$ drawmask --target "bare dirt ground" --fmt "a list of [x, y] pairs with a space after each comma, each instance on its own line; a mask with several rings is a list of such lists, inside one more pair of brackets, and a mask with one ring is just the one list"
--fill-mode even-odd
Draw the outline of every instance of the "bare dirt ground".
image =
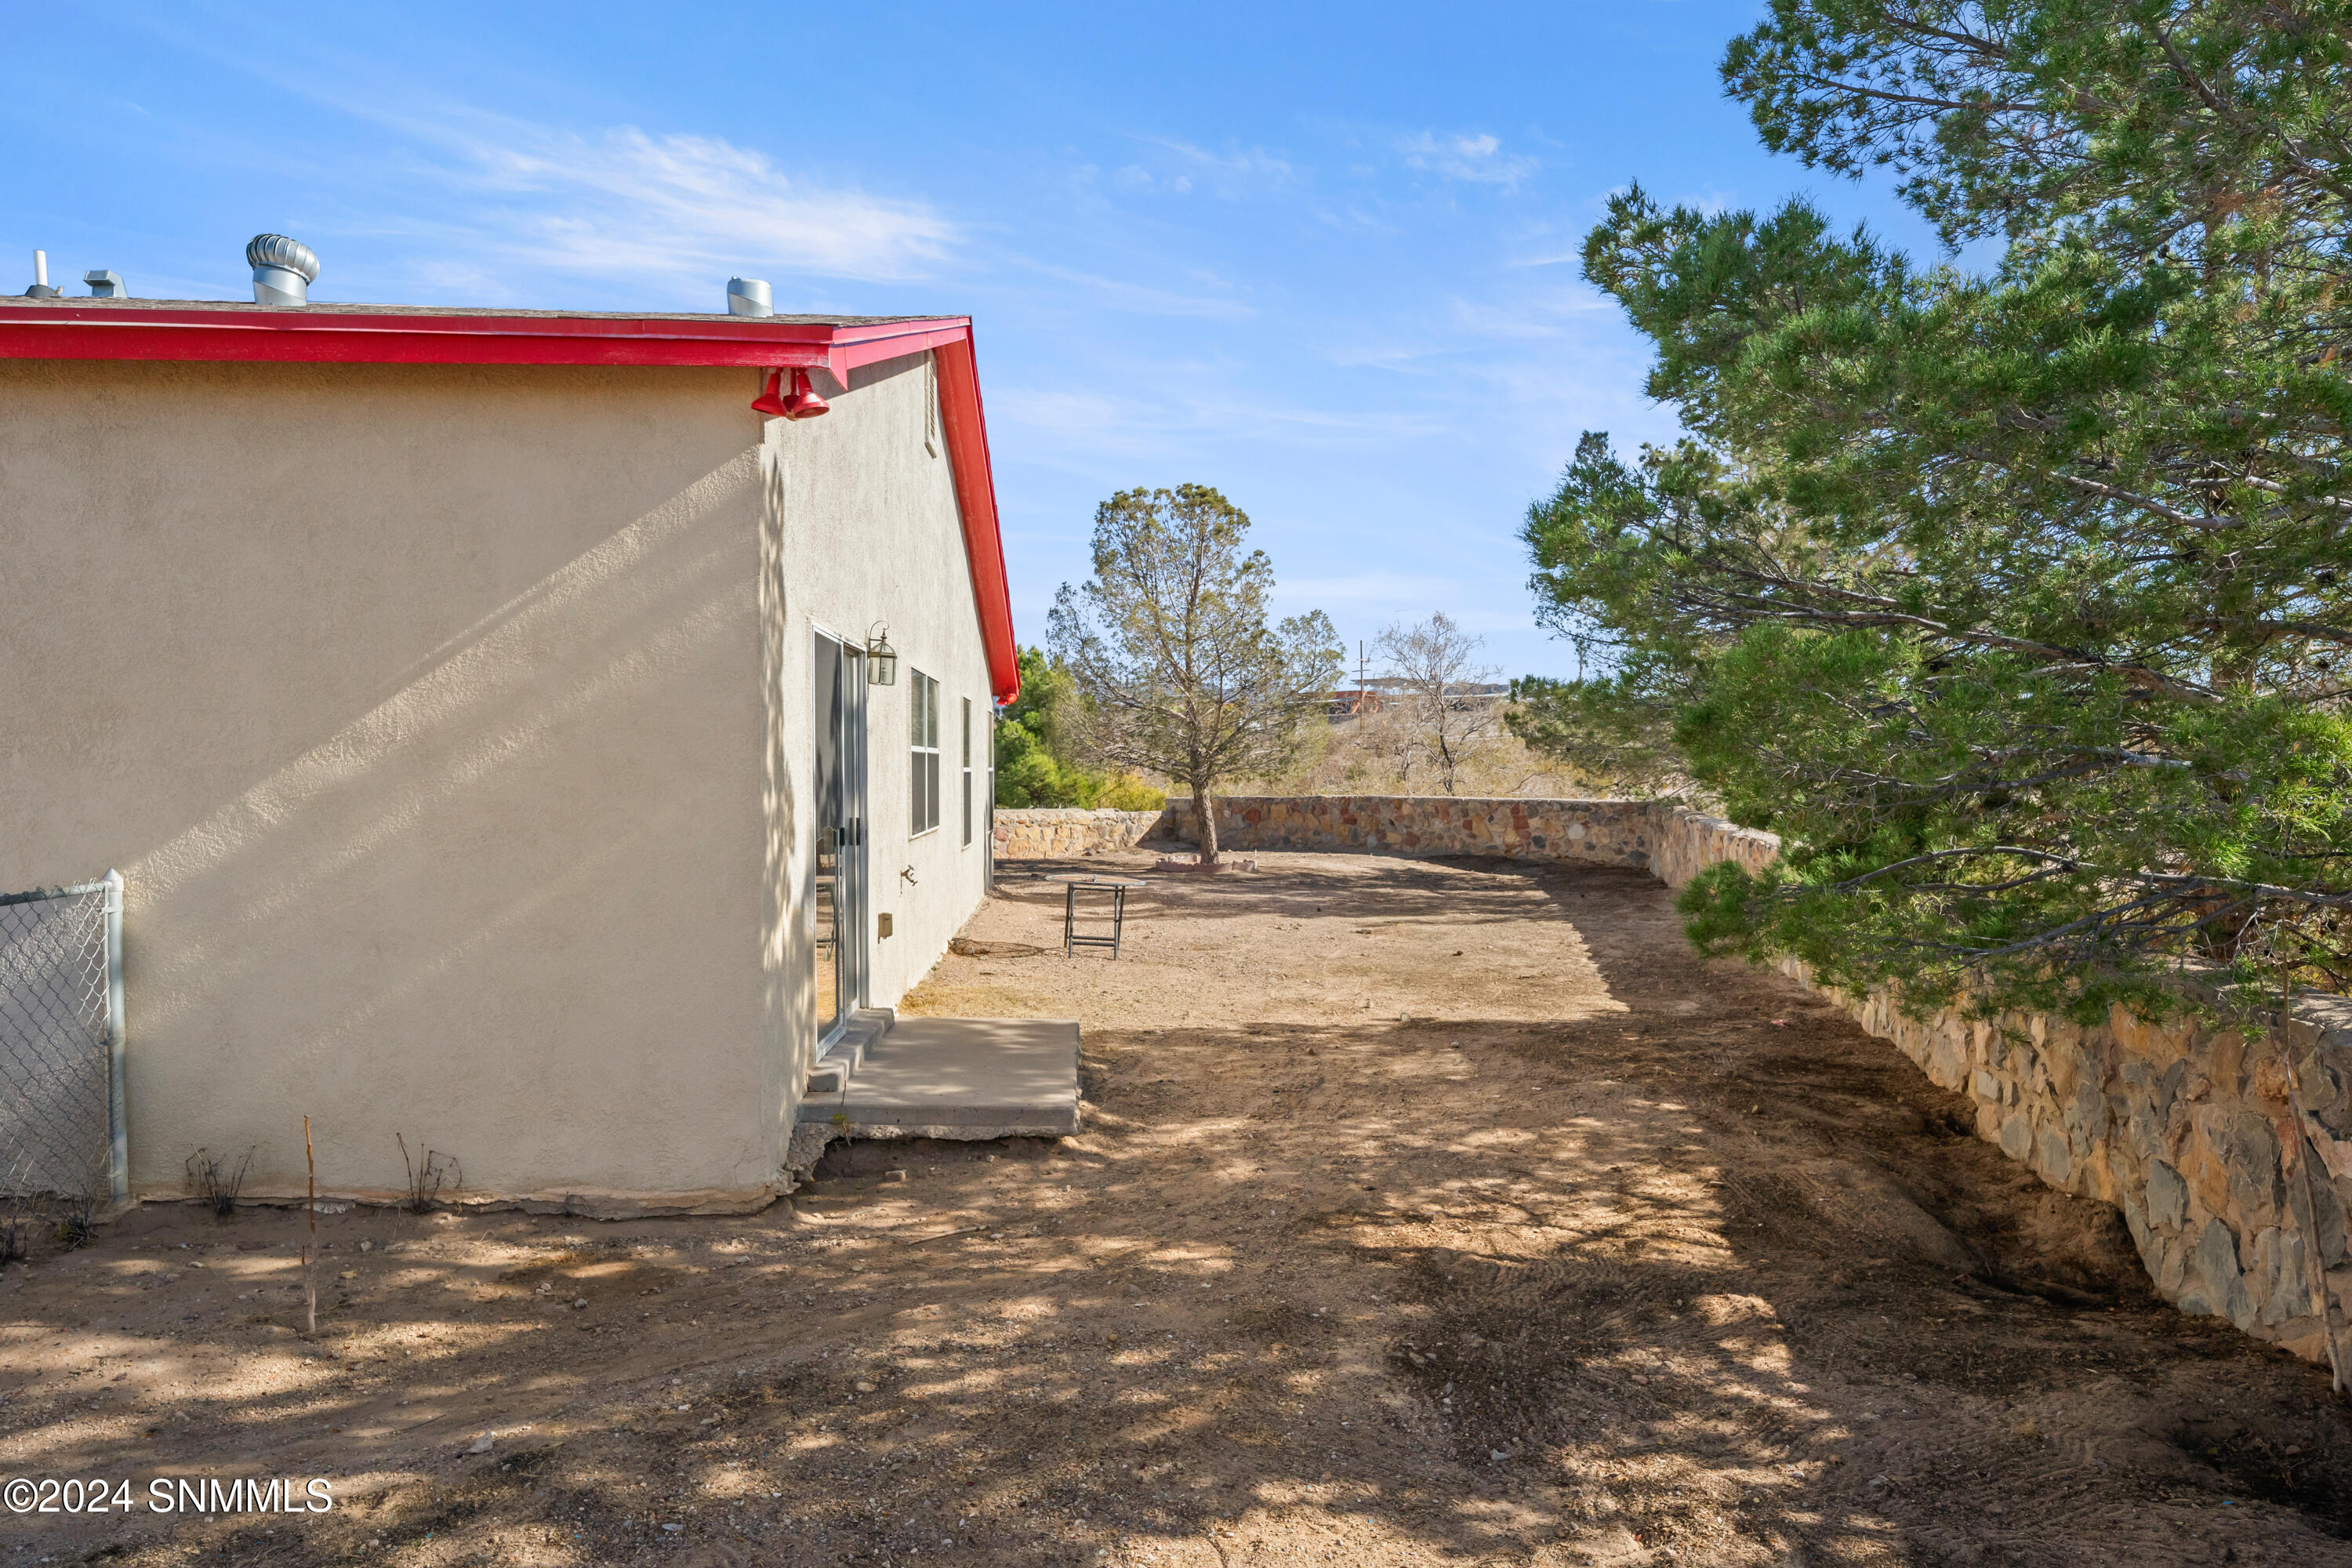
[[0, 1477], [331, 1477], [335, 1510], [307, 1516], [0, 1516], [0, 1562], [486, 1563], [1663, 1564], [2352, 1563], [2352, 1425], [2321, 1373], [2150, 1298], [2114, 1214], [2051, 1192], [1969, 1135], [1961, 1103], [1791, 984], [1688, 954], [1664, 889], [1632, 874], [1587, 868], [1285, 854], [1253, 876], [1162, 879], [1132, 902], [1125, 956], [1060, 956], [1061, 893], [1020, 865], [908, 1010], [1083, 1019], [1087, 1131], [1061, 1143], [839, 1146], [794, 1202], [750, 1218], [630, 1223], [357, 1212], [321, 1219], [328, 1295], [318, 1341], [299, 1335], [298, 1215], [148, 1207], [84, 1250], [44, 1253], [0, 1279]]

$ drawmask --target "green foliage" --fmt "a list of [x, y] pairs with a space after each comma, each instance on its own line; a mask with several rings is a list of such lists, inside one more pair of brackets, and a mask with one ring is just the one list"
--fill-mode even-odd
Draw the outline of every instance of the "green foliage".
[[1160, 810], [1167, 805], [1167, 794], [1132, 773], [1121, 773], [1108, 775], [1091, 804], [1098, 807], [1126, 811]]
[[1039, 737], [1018, 720], [1001, 718], [996, 733], [996, 802], [1002, 807], [1013, 808], [1080, 805], [1092, 782], [1083, 771], [1066, 766], [1055, 758]]
[[1076, 766], [1070, 757], [1068, 715], [1076, 700], [1071, 677], [1042, 650], [1034, 647], [1019, 650], [1020, 695], [1000, 715], [995, 734], [996, 802], [1006, 808], [1090, 805], [1102, 780]]
[[1685, 768], [1740, 821], [1784, 834], [1783, 860], [1759, 877], [1720, 867], [1685, 896], [1693, 937], [1711, 952], [1799, 954], [1845, 985], [1895, 978], [1919, 1006], [1948, 999], [1973, 972], [1998, 1000], [2097, 1014], [2115, 1002], [2163, 1011], [2183, 961], [2231, 965], [2241, 983], [2344, 984], [2352, 874], [2352, 742], [2338, 672], [2352, 639], [2344, 571], [2352, 493], [2342, 451], [2352, 400], [2336, 362], [2351, 335], [2352, 78], [2345, 5], [1773, 0], [1769, 21], [1731, 47], [1723, 69], [1770, 145], [1841, 173], [1891, 165], [1910, 201], [1950, 238], [1997, 237], [2002, 258], [1989, 277], [1913, 264], [1795, 202], [1767, 216], [1662, 209], [1636, 188], [1617, 198], [1586, 246], [1585, 269], [1658, 348], [1649, 390], [1679, 405], [1686, 437], [1629, 463], [1588, 434], [1556, 494], [1530, 509], [1526, 532], [1548, 621], [1618, 656], [1612, 678], [1530, 705], [1564, 736], [1669, 732]]
[[1071, 753], [1078, 696], [1071, 676], [1039, 648], [1020, 649], [1021, 694], [1000, 715], [996, 734], [997, 804], [1006, 807], [1063, 807], [1147, 810], [1163, 807], [1166, 795], [1131, 774], [1105, 773], [1081, 767]]
[[1067, 760], [1072, 737], [1070, 721], [1077, 701], [1076, 685], [1068, 672], [1043, 649], [1033, 647], [1017, 650], [1020, 693], [1003, 711], [1003, 720], [1021, 726], [1026, 733], [1057, 758]]
[[[1276, 773], [1297, 757], [1341, 670], [1341, 651], [1329, 619], [1319, 611], [1269, 623], [1272, 565], [1262, 551], [1243, 552], [1250, 520], [1213, 488], [1187, 484], [1170, 489], [1118, 491], [1097, 510], [1089, 582], [1061, 588], [1050, 618], [1052, 647], [1076, 682], [1082, 748], [1088, 756], [1114, 767], [1168, 776], [1189, 786], [1197, 801], [1207, 802], [1224, 780]], [[1214, 812], [1203, 808], [1203, 858], [1215, 858]]]
[[1534, 752], [1569, 763], [1587, 787], [1609, 795], [1651, 800], [1689, 792], [1692, 783], [1672, 736], [1673, 706], [1654, 694], [1640, 689], [1638, 677], [1620, 674], [1571, 681], [1529, 677], [1512, 681], [1505, 725]]

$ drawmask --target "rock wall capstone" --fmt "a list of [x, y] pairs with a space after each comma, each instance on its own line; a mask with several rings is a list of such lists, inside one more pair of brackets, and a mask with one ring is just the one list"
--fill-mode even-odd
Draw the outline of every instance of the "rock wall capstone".
[[[2092, 1028], [2044, 1015], [2013, 1012], [1975, 1019], [1960, 1007], [1909, 1018], [1886, 987], [1858, 997], [1821, 985], [1793, 959], [1782, 971], [1838, 1003], [1870, 1034], [1891, 1042], [1938, 1085], [1971, 1101], [1977, 1133], [2055, 1187], [2120, 1209], [2156, 1289], [2185, 1311], [2224, 1316], [2243, 1331], [2315, 1362], [2352, 1348], [2352, 1000], [2310, 999], [2280, 1029], [2251, 1032], [2187, 1016], [2154, 1024], [2120, 1011]], [[1409, 796], [1234, 796], [1218, 798], [1220, 846], [1235, 850], [1362, 850], [1410, 855], [1482, 855], [1615, 865], [1644, 870], [1676, 888], [1724, 859], [1759, 870], [1779, 855], [1778, 838], [1666, 803]], [[1075, 854], [1154, 839], [1197, 838], [1192, 802], [1175, 798], [1165, 813], [999, 812], [999, 857]]]

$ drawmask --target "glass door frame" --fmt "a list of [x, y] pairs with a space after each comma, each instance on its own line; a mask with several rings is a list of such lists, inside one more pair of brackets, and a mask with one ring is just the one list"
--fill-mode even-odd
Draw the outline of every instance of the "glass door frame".
[[[859, 644], [820, 628], [815, 629], [812, 645], [814, 674], [819, 643], [834, 644], [843, 731], [836, 738], [840, 773], [842, 839], [836, 852], [835, 882], [836, 1011], [829, 1025], [818, 1019], [822, 1031], [815, 1047], [819, 1055], [847, 1028], [853, 1014], [866, 1004], [869, 979], [868, 918], [867, 690], [865, 651]], [[811, 780], [813, 795], [824, 788], [815, 774], [821, 751], [816, 728], [831, 721], [824, 703], [817, 702], [812, 715]], [[817, 845], [812, 843], [810, 900], [814, 903]], [[812, 833], [826, 831], [819, 819]], [[819, 950], [813, 942], [811, 954], [814, 963]]]

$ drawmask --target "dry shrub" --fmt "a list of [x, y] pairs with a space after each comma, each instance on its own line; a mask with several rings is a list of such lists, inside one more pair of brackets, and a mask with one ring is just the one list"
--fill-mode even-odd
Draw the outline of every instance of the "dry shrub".
[[[1364, 712], [1336, 718], [1297, 764], [1282, 775], [1251, 784], [1247, 792], [1277, 795], [1434, 795], [1445, 793], [1437, 769], [1431, 764], [1425, 731], [1403, 704], [1392, 699], [1383, 702], [1376, 697]], [[1597, 792], [1575, 770], [1559, 760], [1532, 752], [1520, 739], [1500, 729], [1498, 725], [1457, 762], [1454, 794], [1465, 797], [1588, 798]]]
[[29, 1159], [24, 1159], [0, 1193], [0, 1266], [28, 1258], [35, 1212], [33, 1201], [24, 1191], [30, 1169]]
[[437, 1206], [443, 1189], [463, 1190], [462, 1168], [455, 1157], [425, 1148], [420, 1157], [412, 1157], [403, 1136], [396, 1134], [407, 1175], [407, 1194], [404, 1205], [410, 1213], [425, 1214]]
[[216, 1217], [226, 1219], [234, 1215], [238, 1197], [256, 1150], [250, 1147], [232, 1166], [205, 1148], [200, 1147], [184, 1163], [191, 1193], [210, 1206]]

